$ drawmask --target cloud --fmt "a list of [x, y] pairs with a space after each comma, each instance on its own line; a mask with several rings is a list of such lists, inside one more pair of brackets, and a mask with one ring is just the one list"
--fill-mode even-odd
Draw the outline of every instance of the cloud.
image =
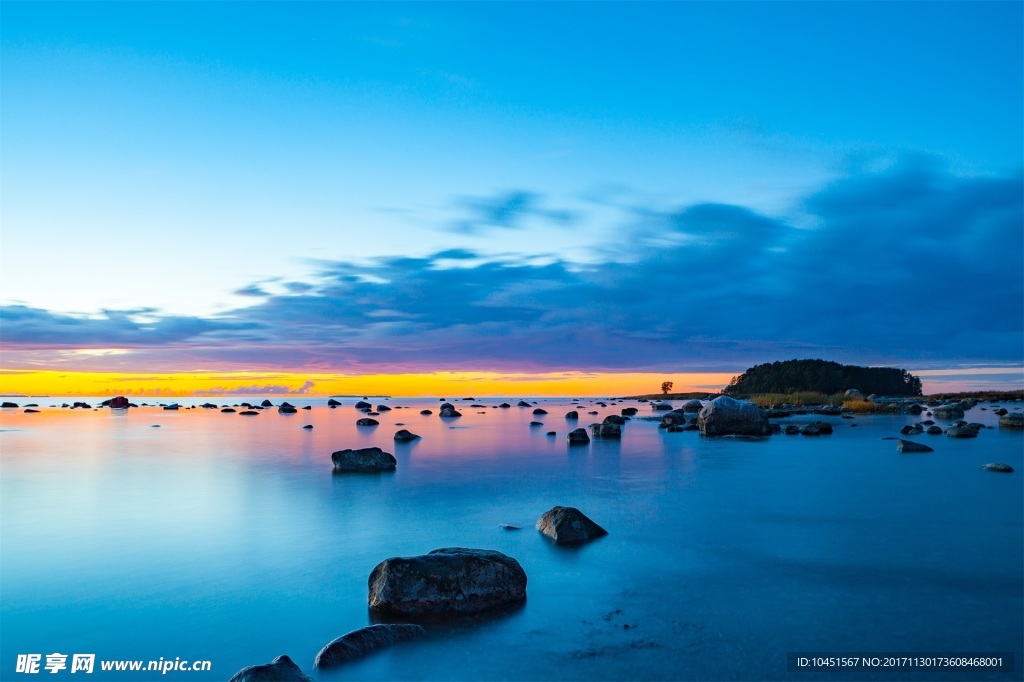
[[531, 220], [540, 220], [545, 223], [563, 226], [573, 223], [577, 217], [572, 211], [547, 209], [542, 206], [543, 198], [540, 194], [521, 190], [517, 190], [493, 197], [465, 198], [458, 203], [460, 209], [468, 215], [457, 220], [452, 227], [454, 231], [469, 234], [479, 233], [489, 228], [522, 229]]
[[[166, 317], [144, 324], [131, 321], [131, 314], [108, 311], [104, 319], [84, 320], [17, 306], [0, 309], [4, 347], [125, 347], [137, 349], [131, 361], [194, 367], [306, 368], [327, 371], [427, 371], [438, 370], [547, 371], [732, 371], [761, 362], [798, 357], [818, 357], [862, 364], [893, 364], [909, 367], [1020, 363], [1024, 324], [1024, 200], [1021, 177], [958, 177], [926, 159], [910, 159], [881, 172], [851, 175], [805, 196], [794, 215], [784, 218], [762, 215], [743, 206], [704, 204], [662, 209], [637, 209], [623, 221], [643, 229], [621, 230], [607, 261], [589, 266], [558, 259], [545, 263], [497, 260], [461, 247], [429, 256], [384, 258], [365, 264], [322, 262], [315, 290], [288, 286], [285, 295], [267, 295], [255, 305], [210, 319]], [[482, 222], [512, 226], [536, 208], [535, 195], [521, 193], [479, 210]], [[99, 357], [80, 360], [99, 366], [119, 360]]]

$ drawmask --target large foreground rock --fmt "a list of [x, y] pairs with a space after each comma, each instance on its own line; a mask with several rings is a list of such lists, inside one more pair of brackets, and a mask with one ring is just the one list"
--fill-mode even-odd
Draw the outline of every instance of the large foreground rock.
[[274, 659], [272, 663], [245, 667], [230, 678], [229, 682], [312, 682], [311, 678], [304, 673], [288, 656], [282, 655]]
[[372, 610], [409, 615], [444, 615], [472, 613], [525, 601], [527, 576], [518, 562], [504, 554], [491, 550], [456, 548], [443, 548], [420, 556], [388, 559], [377, 565], [370, 574], [368, 602]]
[[698, 416], [698, 424], [700, 431], [703, 435], [769, 435], [771, 429], [765, 412], [754, 403], [734, 399], [727, 396], [720, 396], [703, 407]]
[[598, 525], [576, 508], [556, 506], [541, 516], [536, 523], [537, 530], [554, 540], [558, 545], [577, 545], [607, 535], [607, 531]]
[[396, 460], [392, 454], [383, 451], [378, 447], [356, 449], [349, 449], [333, 452], [331, 456], [335, 471], [344, 472], [372, 473], [373, 472], [394, 470], [396, 466]]
[[357, 659], [375, 651], [403, 641], [425, 636], [426, 632], [422, 626], [413, 624], [379, 624], [362, 628], [346, 634], [334, 640], [322, 648], [315, 658], [314, 668], [318, 670], [332, 668]]

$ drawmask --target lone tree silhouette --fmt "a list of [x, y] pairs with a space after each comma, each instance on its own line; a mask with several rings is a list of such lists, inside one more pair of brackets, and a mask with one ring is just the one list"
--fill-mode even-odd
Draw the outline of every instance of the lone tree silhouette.
[[669, 381], [666, 381], [661, 384], [661, 388], [662, 392], [666, 395], [673, 387], [673, 382]]

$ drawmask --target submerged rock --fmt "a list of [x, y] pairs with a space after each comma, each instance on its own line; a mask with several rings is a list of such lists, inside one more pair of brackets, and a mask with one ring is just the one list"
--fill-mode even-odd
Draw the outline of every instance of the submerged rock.
[[567, 434], [567, 441], [569, 445], [584, 445], [590, 443], [590, 438], [584, 428], [577, 428]]
[[375, 426], [379, 424], [378, 420], [368, 417], [357, 419], [356, 424], [358, 426]]
[[255, 416], [259, 414], [259, 411], [255, 410], [245, 410], [243, 411], [238, 413], [239, 415], [246, 416]]
[[347, 633], [324, 646], [316, 656], [313, 667], [318, 670], [336, 667], [397, 643], [425, 636], [426, 632], [422, 626], [413, 624], [377, 624]]
[[565, 419], [570, 420], [578, 420], [579, 416], [578, 417], [578, 413], [575, 409], [571, 411], [567, 412], [565, 416]]
[[376, 566], [370, 574], [368, 584], [368, 603], [371, 610], [411, 615], [450, 614], [473, 613], [525, 601], [527, 577], [518, 561], [500, 552], [489, 550], [457, 548], [444, 548], [419, 556], [387, 559]]
[[304, 673], [288, 656], [282, 655], [274, 659], [272, 663], [245, 667], [237, 672], [230, 678], [229, 682], [312, 682], [311, 678]]
[[607, 535], [607, 531], [598, 525], [577, 509], [572, 507], [556, 506], [541, 516], [536, 523], [537, 530], [554, 540], [558, 545], [577, 545]]
[[698, 425], [702, 434], [711, 436], [735, 434], [740, 435], [770, 435], [770, 426], [766, 415], [762, 409], [753, 403], [734, 399], [727, 396], [721, 396], [703, 406], [698, 416]]
[[913, 441], [901, 439], [897, 439], [897, 451], [904, 453], [929, 452], [934, 452], [934, 449], [926, 445]]
[[674, 409], [670, 403], [661, 402], [651, 404], [652, 409], [656, 411], [668, 411]]
[[1010, 473], [1014, 472], [1013, 466], [1001, 463], [988, 463], [979, 467], [979, 469], [996, 472], [1006, 473]]
[[347, 449], [333, 452], [331, 456], [335, 471], [346, 472], [369, 473], [383, 471], [390, 471], [396, 469], [396, 460], [392, 454], [383, 451], [378, 447], [356, 449]]
[[936, 425], [932, 425], [927, 427], [926, 433], [932, 435], [941, 435], [943, 432], [942, 428]]
[[405, 429], [402, 429], [394, 434], [394, 440], [401, 442], [414, 440], [420, 438], [420, 436], [409, 431]]

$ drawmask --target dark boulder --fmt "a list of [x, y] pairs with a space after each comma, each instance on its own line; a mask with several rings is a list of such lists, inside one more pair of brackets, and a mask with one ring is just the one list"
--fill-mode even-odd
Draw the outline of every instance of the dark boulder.
[[383, 471], [390, 471], [396, 469], [396, 460], [392, 454], [383, 451], [378, 447], [356, 449], [347, 449], [333, 452], [331, 456], [335, 472], [345, 472], [368, 473]]
[[367, 417], [357, 419], [356, 424], [358, 426], [375, 426], [379, 424], [377, 420]]
[[[130, 404], [127, 398], [123, 396], [118, 396], [110, 400], [109, 407], [113, 409], [127, 409], [130, 405]], [[214, 404], [212, 407], [216, 407]]]
[[31, 408], [27, 408], [22, 411], [27, 414], [39, 413], [40, 411], [41, 410]]
[[376, 566], [370, 574], [368, 584], [368, 605], [373, 611], [410, 615], [453, 614], [472, 613], [522, 602], [526, 596], [527, 575], [516, 560], [497, 551], [459, 548], [446, 548], [433, 551], [426, 555], [387, 559]]
[[439, 412], [439, 417], [444, 418], [453, 418], [462, 417], [461, 413], [456, 410], [451, 406], [446, 407], [442, 407]]
[[233, 408], [227, 407], [220, 409], [220, 412], [225, 413], [234, 413], [237, 411]]
[[624, 416], [632, 416], [637, 414], [638, 410], [634, 407], [627, 407], [621, 409], [621, 414]]
[[794, 424], [787, 424], [784, 429], [784, 433], [787, 435], [799, 435], [801, 431], [800, 427]]
[[577, 428], [567, 434], [567, 441], [569, 445], [582, 445], [587, 444], [591, 441], [585, 429], [581, 428]]
[[565, 419], [570, 420], [578, 420], [579, 416], [578, 417], [578, 412], [574, 410], [567, 412], [565, 416]]
[[998, 426], [1004, 429], [1024, 429], [1024, 414], [1020, 413], [1008, 413], [999, 417]]
[[674, 409], [670, 403], [661, 402], [651, 404], [653, 410], [658, 411], [668, 411]]
[[964, 417], [964, 411], [959, 405], [946, 405], [934, 408], [933, 413], [934, 416], [939, 419], [960, 419]]
[[376, 411], [379, 413], [388, 411], [392, 411], [390, 410], [393, 409], [384, 404], [376, 406]]
[[273, 404], [270, 400], [266, 399], [261, 402], [261, 406], [264, 407], [271, 407], [274, 405]]
[[926, 433], [932, 435], [941, 435], [943, 432], [942, 428], [936, 425], [932, 425], [927, 428]]
[[611, 424], [622, 425], [626, 423], [627, 419], [619, 415], [607, 415], [603, 421], [604, 424]]
[[278, 412], [282, 414], [292, 414], [297, 413], [297, 409], [293, 406], [287, 403], [282, 403], [278, 408]]
[[621, 427], [617, 424], [603, 423], [601, 424], [594, 424], [590, 425], [591, 433], [591, 437], [597, 439], [621, 439]]
[[[7, 401], [4, 401], [0, 407], [5, 408], [17, 408], [20, 406], [16, 403]], [[76, 404], [76, 408], [78, 406], [77, 402]]]
[[913, 441], [901, 439], [897, 439], [897, 451], [904, 453], [934, 452], [934, 449], [926, 445]]
[[531, 421], [530, 423], [529, 421], [529, 426], [534, 427], [543, 426], [543, 423], [538, 421]]
[[683, 405], [680, 409], [686, 412], [698, 412], [703, 408], [703, 404], [700, 400], [692, 399], [683, 404]]
[[229, 682], [312, 682], [311, 678], [304, 673], [288, 656], [281, 655], [274, 659], [272, 663], [245, 667], [230, 678]]
[[502, 403], [497, 406], [500, 408], [510, 408], [511, 406], [510, 404], [506, 403]]
[[960, 426], [952, 426], [946, 429], [945, 433], [947, 437], [956, 438], [976, 438], [980, 430], [971, 424]]
[[355, 409], [359, 410], [364, 409], [369, 409], [373, 406], [369, 402], [363, 401], [359, 401], [354, 404]]
[[688, 422], [690, 418], [683, 410], [677, 409], [678, 410], [673, 410], [666, 413], [661, 417], [661, 423], [667, 426], [670, 425], [682, 425]]
[[405, 429], [401, 429], [395, 433], [394, 440], [401, 442], [414, 440], [420, 438], [420, 436], [409, 431]]
[[1008, 414], [1008, 410], [1005, 408], [998, 408], [992, 412], [998, 416], [1002, 416]]
[[246, 416], [254, 416], [259, 414], [259, 411], [255, 410], [245, 410], [243, 411], [238, 413], [239, 415]]
[[333, 668], [365, 656], [370, 653], [403, 641], [425, 636], [426, 632], [422, 626], [413, 624], [378, 624], [359, 629], [341, 636], [324, 646], [316, 656], [313, 667], [318, 670]]
[[920, 425], [915, 424], [913, 425], [905, 425], [900, 431], [902, 435], [919, 435], [924, 432]]
[[421, 416], [422, 415], [430, 415], [433, 413], [431, 409], [425, 409], [420, 411]]
[[554, 540], [558, 545], [578, 545], [608, 534], [606, 530], [602, 528], [577, 509], [572, 507], [556, 506], [541, 516], [536, 523], [537, 530]]
[[532, 414], [539, 415], [543, 415], [548, 413], [547, 411], [542, 408], [538, 408], [533, 409]]
[[310, 430], [314, 428], [313, 425], [305, 425], [301, 428], [305, 429]]
[[734, 399], [727, 396], [721, 396], [703, 406], [698, 416], [698, 423], [701, 433], [708, 436], [729, 435], [770, 435], [770, 427], [767, 417], [762, 409], [753, 403]]
[[331, 398], [330, 398], [326, 404], [330, 407], [335, 407], [340, 406], [343, 404], [341, 402], [335, 399]]
[[524, 400], [520, 400], [517, 404], [518, 407], [529, 407], [532, 405]]

